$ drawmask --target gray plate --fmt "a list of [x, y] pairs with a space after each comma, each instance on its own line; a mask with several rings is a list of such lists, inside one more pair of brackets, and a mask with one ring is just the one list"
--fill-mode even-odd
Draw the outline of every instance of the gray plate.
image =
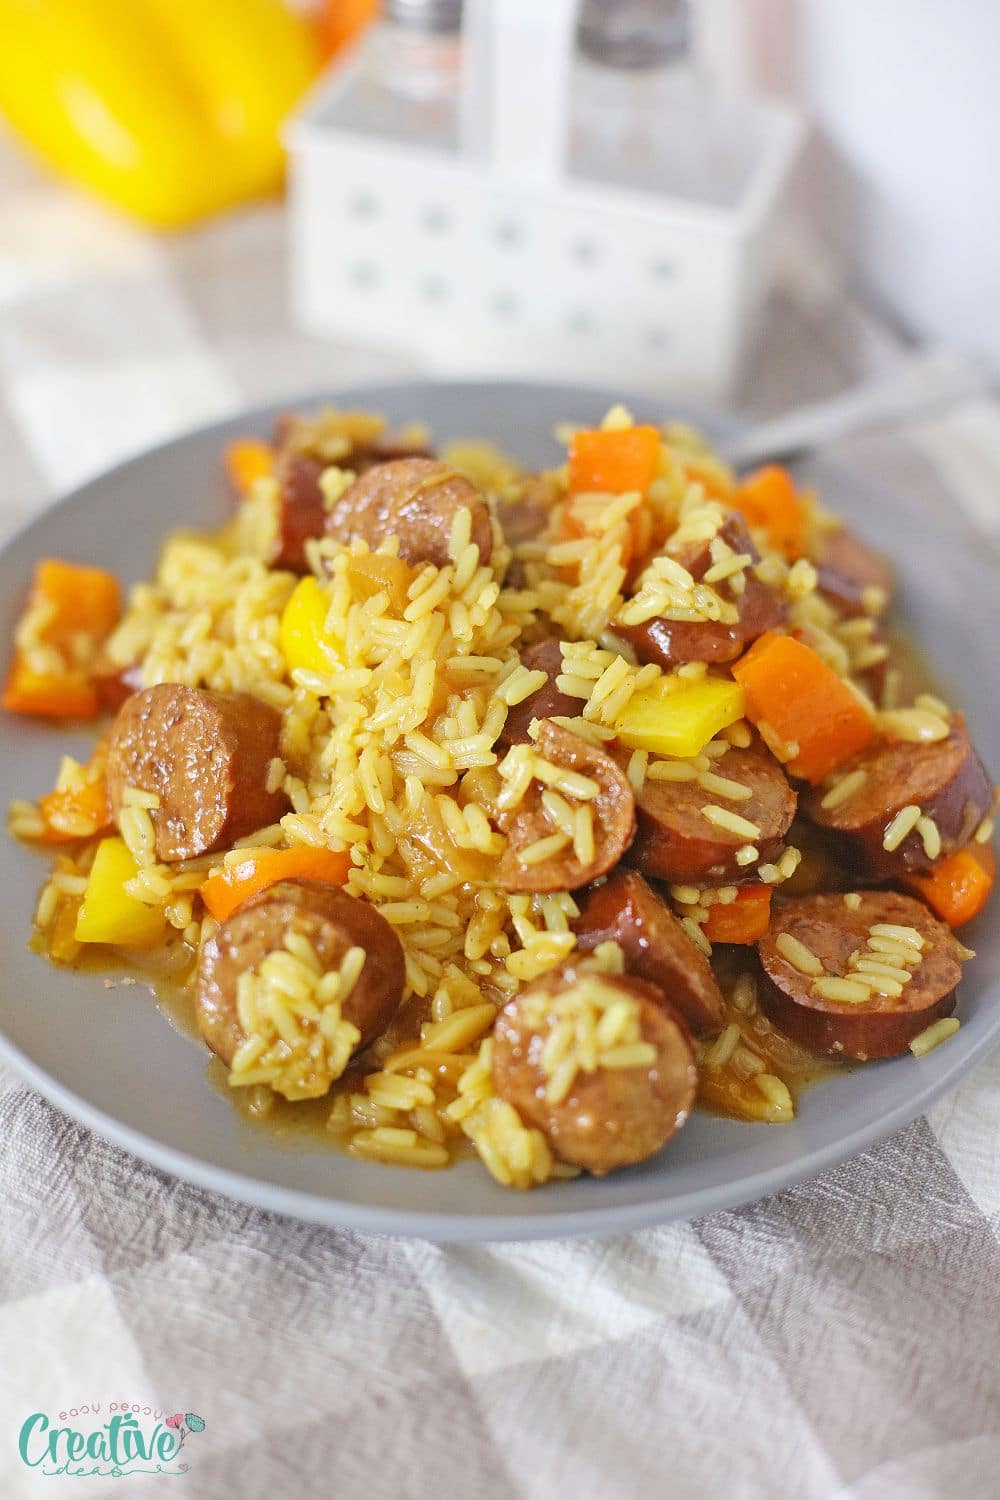
[[[40, 856], [0, 838], [0, 880], [8, 893], [0, 911], [4, 976], [0, 1006], [0, 1054], [53, 1103], [96, 1131], [167, 1171], [240, 1200], [330, 1225], [449, 1240], [489, 1240], [608, 1233], [735, 1206], [815, 1175], [906, 1125], [1000, 1039], [1000, 935], [991, 919], [969, 938], [979, 952], [963, 985], [960, 1034], [924, 1059], [905, 1057], [845, 1073], [805, 1093], [798, 1120], [787, 1126], [754, 1125], [697, 1115], [657, 1159], [603, 1181], [585, 1178], [520, 1195], [501, 1189], [474, 1160], [437, 1174], [362, 1163], [332, 1150], [281, 1145], [244, 1123], [205, 1079], [205, 1052], [170, 1026], [144, 987], [105, 989], [99, 975], [56, 970], [25, 948], [35, 893], [46, 868]], [[218, 463], [221, 443], [238, 433], [268, 433], [274, 413], [267, 409], [214, 425], [142, 455], [86, 485], [26, 528], [0, 556], [3, 641], [8, 641], [35, 559], [46, 554], [108, 565], [130, 582], [150, 574], [164, 532], [177, 525], [214, 525], [232, 508]], [[829, 470], [823, 476], [826, 497], [897, 561], [907, 622], [969, 720], [990, 765], [1000, 766], [1000, 722], [995, 643], [1000, 637], [1000, 602], [994, 563], [945, 531], [920, 533], [901, 498], [873, 492]], [[562, 418], [596, 421], [615, 397], [595, 390], [531, 385], [411, 383], [335, 393], [336, 399], [379, 409], [394, 421], [424, 418], [439, 438], [472, 435], [491, 437], [532, 466], [557, 461], [551, 430]], [[8, 715], [0, 765], [3, 795], [36, 797], [51, 786], [61, 752], [87, 752], [81, 737]], [[664, 408], [641, 399], [632, 403], [640, 419], [659, 420]], [[727, 428], [721, 420], [699, 411], [693, 417], [720, 437]]]

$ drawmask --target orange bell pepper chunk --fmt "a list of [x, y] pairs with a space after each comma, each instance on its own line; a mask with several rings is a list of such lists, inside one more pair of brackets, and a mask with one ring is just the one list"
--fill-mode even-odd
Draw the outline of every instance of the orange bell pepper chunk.
[[260, 439], [244, 438], [233, 441], [226, 445], [224, 452], [224, 465], [227, 476], [235, 491], [242, 497], [247, 496], [258, 479], [272, 475], [275, 455], [270, 445]]
[[771, 888], [763, 883], [740, 887], [735, 901], [729, 904], [713, 903], [708, 909], [708, 916], [702, 929], [710, 943], [749, 944], [757, 942], [768, 930], [770, 920]]
[[412, 568], [401, 558], [375, 552], [350, 557], [347, 566], [347, 575], [357, 596], [364, 601], [384, 591], [388, 594], [393, 609], [401, 612], [407, 605], [409, 588], [416, 575], [416, 570]]
[[965, 925], [981, 913], [989, 899], [996, 879], [997, 861], [993, 849], [987, 844], [982, 845], [973, 843], [944, 858], [927, 873], [906, 875], [905, 884], [924, 899], [938, 917], [954, 928]]
[[56, 648], [65, 658], [63, 669], [39, 672], [31, 668], [23, 651], [17, 650], [2, 695], [2, 704], [8, 711], [64, 718], [92, 718], [100, 711], [99, 696], [85, 669], [78, 664], [75, 649], [81, 638], [89, 639], [95, 649], [116, 625], [121, 613], [121, 590], [116, 577], [103, 569], [52, 559], [42, 559], [37, 565], [24, 617], [27, 621], [34, 612], [39, 618], [36, 639]]
[[39, 841], [51, 844], [68, 843], [80, 838], [92, 837], [110, 827], [112, 820], [106, 781], [102, 778], [79, 787], [57, 789], [40, 798], [38, 806], [47, 826]]
[[29, 670], [20, 655], [16, 655], [2, 693], [2, 706], [11, 712], [57, 718], [88, 719], [96, 717], [101, 707], [96, 689], [83, 673], [39, 674]]
[[28, 609], [40, 601], [55, 607], [54, 618], [45, 632], [45, 639], [56, 645], [63, 645], [74, 633], [85, 632], [100, 642], [113, 628], [121, 615], [121, 591], [117, 578], [105, 569], [54, 559], [42, 559], [36, 567]]
[[732, 668], [732, 674], [746, 694], [746, 716], [759, 727], [764, 726], [762, 736], [767, 742], [771, 730], [782, 740], [798, 747], [786, 766], [791, 773], [815, 784], [872, 741], [874, 726], [862, 703], [840, 677], [807, 645], [791, 637], [767, 631]]
[[205, 906], [214, 918], [222, 922], [253, 896], [280, 881], [288, 879], [305, 879], [333, 885], [344, 885], [351, 867], [350, 854], [305, 846], [290, 849], [248, 851], [246, 858], [232, 864], [209, 876], [199, 887]]
[[730, 503], [743, 514], [751, 528], [759, 528], [765, 532], [772, 547], [790, 561], [800, 558], [805, 553], [805, 512], [791, 476], [787, 470], [777, 465], [767, 465], [746, 477], [730, 496]]
[[569, 489], [572, 494], [589, 493], [623, 493], [634, 490], [644, 494], [659, 471], [661, 435], [657, 428], [651, 425], [611, 430], [582, 430], [574, 434], [569, 449]]

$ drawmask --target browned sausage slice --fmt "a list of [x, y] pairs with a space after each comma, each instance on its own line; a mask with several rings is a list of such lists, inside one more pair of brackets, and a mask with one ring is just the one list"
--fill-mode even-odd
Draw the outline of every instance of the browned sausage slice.
[[268, 562], [274, 567], [301, 573], [309, 571], [305, 553], [305, 541], [324, 535], [326, 514], [320, 480], [324, 465], [314, 458], [304, 454], [288, 452], [280, 455], [275, 466], [275, 479], [278, 487], [276, 535]]
[[846, 616], [858, 616], [867, 612], [864, 607], [866, 590], [877, 587], [884, 597], [883, 609], [891, 601], [893, 590], [893, 576], [885, 560], [846, 527], [829, 534], [823, 541], [817, 564], [818, 589], [840, 613]]
[[113, 814], [119, 821], [128, 787], [159, 795], [161, 806], [151, 811], [158, 859], [169, 862], [191, 858], [223, 847], [275, 821], [288, 807], [284, 794], [265, 789], [270, 761], [279, 754], [281, 719], [273, 708], [248, 694], [203, 691], [176, 684], [161, 684], [132, 695], [121, 707], [109, 731], [107, 777]]
[[[839, 848], [853, 869], [866, 876], [886, 879], [905, 871], [927, 869], [932, 863], [920, 832], [915, 829], [893, 850], [883, 848], [887, 830], [900, 810], [913, 804], [936, 824], [943, 855], [967, 844], [981, 821], [993, 808], [993, 791], [990, 780], [970, 740], [962, 716], [955, 716], [948, 738], [931, 743], [883, 743], [861, 753], [839, 769], [832, 785], [811, 789], [803, 798], [803, 809], [814, 823], [836, 835]], [[825, 809], [824, 799], [836, 796], [836, 785], [850, 775], [859, 781], [854, 792]]]
[[[891, 892], [863, 892], [855, 910], [848, 907], [840, 894], [817, 894], [779, 907], [773, 914], [770, 929], [758, 946], [763, 978], [759, 1002], [767, 1015], [789, 1037], [816, 1054], [864, 1060], [889, 1057], [904, 1052], [910, 1041], [929, 1025], [954, 1011], [961, 972], [956, 941], [950, 930], [934, 918], [920, 901]], [[845, 977], [853, 954], [866, 951], [871, 927], [881, 924], [914, 928], [925, 940], [919, 964], [909, 967], [912, 977], [897, 997], [875, 994], [867, 1001], [849, 1003], [822, 998], [814, 992], [814, 979], [798, 969], [778, 949], [783, 933], [804, 944], [821, 964], [826, 976]]]
[[576, 889], [606, 873], [617, 863], [635, 835], [635, 799], [631, 784], [616, 762], [605, 751], [546, 719], [540, 724], [537, 742], [538, 753], [549, 763], [597, 782], [598, 792], [588, 803], [592, 811], [593, 855], [586, 859], [577, 857], [572, 842], [539, 863], [525, 863], [520, 855], [542, 839], [560, 832], [543, 804], [543, 788], [534, 780], [520, 805], [501, 817], [501, 827], [509, 842], [499, 862], [497, 881], [501, 889], [514, 892], [539, 892]]
[[[731, 749], [712, 764], [712, 773], [750, 789], [750, 797], [737, 801], [724, 799], [695, 780], [683, 782], [659, 781], [647, 778], [638, 797], [638, 832], [627, 861], [646, 875], [671, 881], [719, 884], [731, 879], [745, 879], [758, 861], [745, 865], [736, 863], [736, 851], [750, 843], [757, 848], [760, 861], [766, 861], [774, 853], [793, 821], [797, 798], [776, 760], [764, 749], [756, 745], [746, 749]], [[759, 830], [754, 837], [718, 826], [704, 815], [703, 808], [714, 805], [735, 814]]]
[[433, 449], [425, 442], [416, 442], [390, 433], [381, 435], [368, 445], [355, 450], [344, 464], [359, 473], [365, 472], [370, 468], [387, 462], [416, 457], [425, 458], [434, 458]]
[[696, 1036], [719, 1030], [724, 1023], [724, 1000], [708, 959], [697, 949], [665, 902], [638, 873], [617, 869], [603, 882], [577, 897], [581, 915], [572, 923], [579, 952], [590, 952], [603, 942], [614, 941], [622, 947], [627, 973], [654, 983]]
[[491, 518], [485, 499], [467, 478], [437, 459], [409, 458], [378, 465], [359, 477], [327, 513], [326, 533], [344, 544], [356, 537], [366, 540], [373, 549], [393, 535], [399, 537], [399, 555], [410, 564], [429, 562], [441, 568], [449, 563], [449, 541], [455, 516], [462, 507], [470, 510], [472, 519], [471, 539], [478, 547], [481, 562], [488, 562], [492, 554], [493, 539]]
[[[745, 587], [742, 594], [737, 594], [723, 581], [716, 585], [719, 595], [737, 605], [739, 619], [732, 624], [708, 621], [677, 621], [659, 616], [637, 625], [614, 624], [614, 632], [631, 644], [641, 663], [655, 662], [667, 669], [688, 662], [724, 663], [737, 659], [750, 643], [768, 630], [779, 628], [787, 619], [787, 609], [783, 601], [748, 568], [744, 571]], [[718, 534], [737, 554], [749, 554], [756, 563], [759, 557], [742, 518], [734, 514], [728, 516]], [[713, 564], [709, 545], [699, 545], [677, 553], [677, 559], [699, 582]]]
[[358, 426], [358, 416], [330, 411], [320, 411], [307, 417], [287, 412], [278, 417], [274, 430], [273, 444], [278, 453], [298, 453], [318, 461], [322, 467], [332, 464], [361, 473], [377, 464], [408, 457], [433, 457], [433, 451], [424, 441], [415, 441], [406, 435], [377, 430], [381, 419], [361, 414]]
[[556, 685], [556, 677], [563, 671], [561, 646], [556, 638], [548, 638], [524, 648], [520, 653], [522, 665], [533, 671], [540, 670], [547, 674], [548, 682], [539, 688], [526, 699], [510, 709], [499, 742], [507, 745], [527, 742], [530, 737], [528, 731], [532, 720], [579, 716], [583, 706], [582, 701], [561, 692]]
[[404, 985], [404, 959], [401, 944], [393, 928], [372, 905], [352, 897], [336, 887], [305, 881], [286, 881], [261, 892], [232, 914], [202, 948], [196, 983], [195, 1004], [199, 1032], [210, 1047], [228, 1066], [245, 1035], [237, 1010], [237, 986], [240, 973], [256, 969], [269, 953], [282, 949], [287, 933], [300, 934], [311, 943], [325, 971], [336, 968], [352, 946], [363, 947], [367, 956], [358, 981], [343, 1005], [343, 1017], [360, 1030], [359, 1051], [385, 1030], [399, 1007]]
[[92, 677], [102, 708], [115, 713], [133, 693], [141, 690], [142, 682], [141, 661], [134, 662], [122, 667], [103, 654], [98, 656], [92, 671]]
[[555, 506], [562, 497], [557, 481], [545, 474], [529, 477], [516, 497], [500, 499], [497, 504], [497, 514], [505, 540], [512, 549], [525, 542], [534, 541], [546, 530]]
[[634, 978], [601, 976], [599, 982], [608, 1001], [624, 1000], [633, 1004], [639, 1039], [651, 1050], [651, 1059], [629, 1067], [603, 1066], [600, 1061], [594, 1071], [577, 1070], [566, 1095], [555, 1103], [546, 1095], [552, 1078], [543, 1065], [542, 1053], [558, 1019], [554, 1009], [561, 996], [577, 997], [586, 972], [570, 963], [532, 983], [499, 1013], [493, 1039], [493, 1076], [498, 1093], [514, 1106], [525, 1122], [543, 1131], [558, 1159], [600, 1175], [644, 1160], [658, 1151], [685, 1122], [694, 1101], [697, 1079], [693, 1047], [684, 1023], [670, 1009], [654, 986]]

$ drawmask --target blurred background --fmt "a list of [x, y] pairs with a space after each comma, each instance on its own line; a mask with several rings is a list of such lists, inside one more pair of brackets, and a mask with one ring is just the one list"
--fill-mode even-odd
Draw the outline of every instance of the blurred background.
[[[728, 406], [758, 417], [898, 369], [923, 348], [948, 348], [1000, 371], [1000, 109], [992, 74], [1000, 49], [1000, 6], [982, 0], [497, 0], [0, 0], [0, 466], [5, 524], [130, 451], [248, 404], [408, 373], [564, 377]], [[909, 425], [903, 442], [866, 437], [851, 453], [881, 477], [919, 489], [930, 467], [981, 525], [1000, 525], [1000, 415], [985, 395]]]

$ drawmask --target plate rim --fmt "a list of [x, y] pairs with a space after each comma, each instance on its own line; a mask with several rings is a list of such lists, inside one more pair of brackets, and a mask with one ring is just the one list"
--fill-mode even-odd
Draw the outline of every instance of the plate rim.
[[[933, 1080], [916, 1084], [905, 1100], [846, 1134], [797, 1156], [793, 1163], [779, 1162], [727, 1183], [711, 1183], [667, 1199], [654, 1191], [640, 1202], [603, 1207], [561, 1208], [525, 1215], [388, 1207], [282, 1185], [210, 1161], [168, 1145], [84, 1099], [30, 1057], [0, 1029], [0, 1058], [51, 1104], [89, 1130], [150, 1165], [196, 1187], [263, 1210], [327, 1227], [448, 1243], [497, 1242], [612, 1235], [736, 1208], [802, 1184], [903, 1130], [1000, 1043], [1000, 1010], [979, 1036], [962, 1031], [951, 1040], [946, 1064], [938, 1061]], [[326, 386], [239, 409], [124, 456], [28, 517], [2, 540], [1, 555], [114, 477], [192, 442], [244, 423], [252, 430], [285, 410], [338, 401], [384, 401], [388, 392], [419, 391], [529, 389], [607, 396], [607, 388], [597, 383], [506, 379], [442, 379], [408, 376], [394, 379]], [[702, 423], [716, 435], [738, 432], [744, 424], [729, 412], [681, 399], [624, 391], [617, 399], [645, 406], [651, 401]], [[953, 544], [969, 552], [976, 532], [971, 527], [952, 530]], [[812, 463], [834, 478], [844, 467], [818, 455]]]

